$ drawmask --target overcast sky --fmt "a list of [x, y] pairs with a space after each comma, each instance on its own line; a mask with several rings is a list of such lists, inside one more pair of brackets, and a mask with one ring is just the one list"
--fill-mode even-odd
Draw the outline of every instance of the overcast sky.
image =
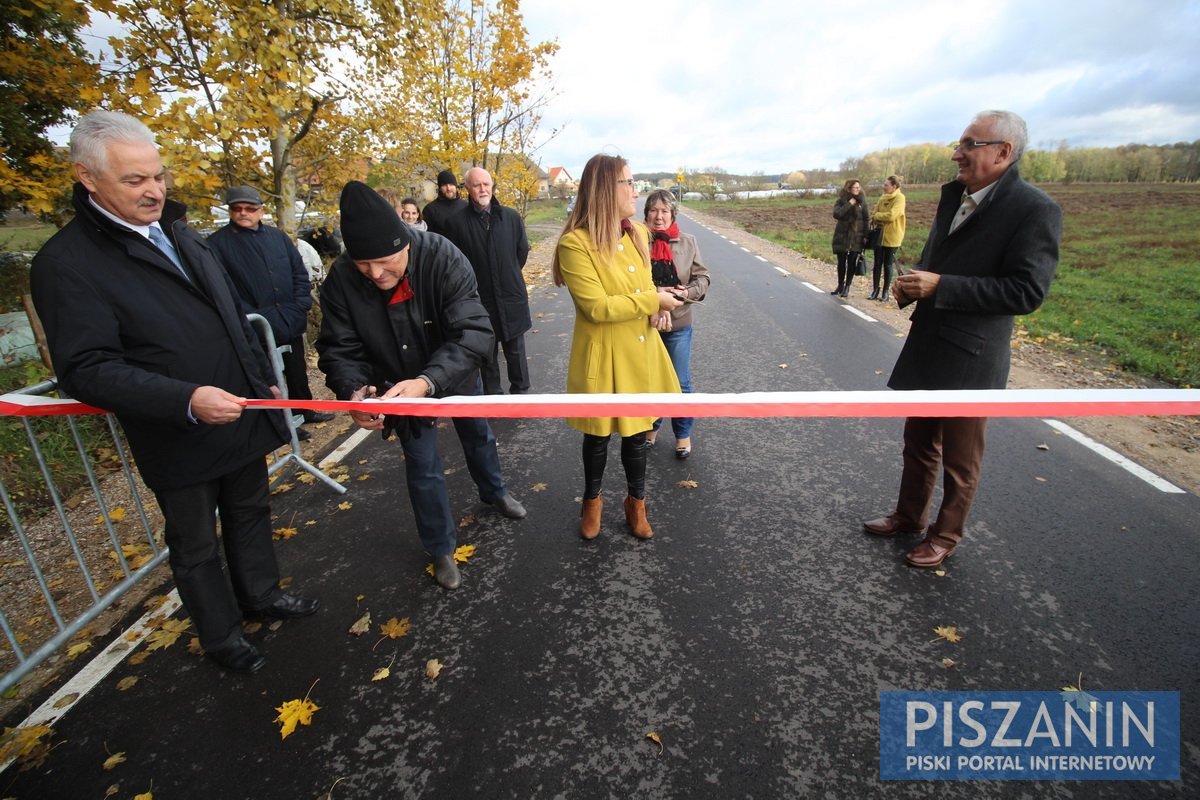
[[558, 94], [544, 114], [541, 135], [562, 129], [536, 153], [544, 168], [563, 165], [577, 179], [587, 158], [598, 152], [624, 155], [636, 173], [719, 166], [732, 173], [773, 173], [817, 167], [836, 168], [843, 159], [895, 145], [956, 140], [975, 111], [1005, 107], [1026, 117], [1033, 146], [1108, 146], [1136, 142], [1156, 144], [1200, 140], [1200, 0], [1121, 1], [1013, 0], [784, 2], [777, 0], [612, 0], [574, 4], [561, 0], [522, 0], [531, 43], [556, 38], [561, 48], [551, 63]]

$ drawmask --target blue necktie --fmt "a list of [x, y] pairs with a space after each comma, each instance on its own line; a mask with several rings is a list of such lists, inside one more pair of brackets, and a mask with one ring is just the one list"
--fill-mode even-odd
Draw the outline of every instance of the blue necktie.
[[153, 225], [149, 227], [149, 237], [152, 243], [171, 260], [185, 278], [190, 281], [178, 255], [175, 249], [169, 240], [159, 228]]

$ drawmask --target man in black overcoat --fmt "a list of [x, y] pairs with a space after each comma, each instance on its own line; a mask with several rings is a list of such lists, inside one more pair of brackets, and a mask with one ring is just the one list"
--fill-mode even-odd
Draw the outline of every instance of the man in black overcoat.
[[438, 176], [438, 196], [424, 207], [422, 216], [426, 223], [428, 231], [433, 233], [444, 234], [445, 223], [452, 216], [467, 206], [467, 201], [458, 197], [458, 182], [453, 170], [442, 170]]
[[468, 205], [447, 220], [444, 233], [467, 257], [475, 272], [481, 298], [491, 319], [496, 341], [480, 369], [485, 394], [503, 394], [497, 350], [503, 347], [511, 394], [527, 393], [531, 386], [523, 334], [531, 328], [528, 293], [522, 270], [527, 262], [529, 246], [523, 221], [515, 210], [502, 206], [493, 194], [494, 181], [486, 170], [474, 166], [466, 173], [465, 182], [469, 198]]
[[[77, 178], [72, 197], [76, 216], [35, 255], [31, 273], [32, 295], [45, 329], [60, 387], [72, 397], [117, 414], [141, 474], [163, 511], [170, 565], [184, 606], [198, 631], [201, 646], [221, 667], [238, 672], [256, 672], [266, 661], [243, 636], [243, 618], [284, 619], [315, 613], [319, 602], [281, 591], [272, 539], [265, 456], [284, 441], [285, 424], [279, 412], [243, 411], [243, 399], [279, 397], [273, 371], [240, 306], [226, 272], [200, 235], [183, 223], [183, 205], [165, 200], [165, 173], [151, 131], [133, 116], [97, 110], [82, 117], [69, 141]], [[215, 525], [218, 509], [229, 574], [223, 571]]]
[[[940, 203], [918, 267], [897, 279], [891, 292], [902, 307], [916, 301], [910, 331], [887, 385], [896, 390], [1003, 389], [1007, 383], [1014, 315], [1031, 313], [1042, 304], [1055, 273], [1062, 230], [1062, 210], [1048, 195], [1021, 179], [1016, 165], [1029, 141], [1024, 120], [1010, 111], [984, 111], [974, 117], [950, 156], [958, 166], [957, 180], [943, 186]], [[957, 550], [978, 485], [985, 444], [986, 419], [910, 417], [905, 423], [902, 478], [896, 508], [890, 515], [863, 523], [866, 532], [883, 537], [903, 533], [924, 533], [924, 539], [905, 556], [909, 566], [936, 567]], [[926, 528], [939, 467], [943, 474], [943, 500], [934, 523]]]

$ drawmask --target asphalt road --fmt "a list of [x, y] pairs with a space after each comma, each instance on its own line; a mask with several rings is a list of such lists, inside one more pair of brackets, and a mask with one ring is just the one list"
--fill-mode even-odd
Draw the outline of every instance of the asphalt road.
[[[136, 666], [124, 661], [56, 725], [53, 750], [42, 768], [0, 775], [0, 797], [101, 798], [113, 783], [120, 798], [151, 790], [155, 798], [468, 797], [597, 798], [866, 797], [1180, 797], [1200, 794], [1200, 721], [1197, 631], [1200, 498], [1159, 491], [1035, 420], [993, 420], [981, 491], [963, 545], [941, 575], [904, 567], [901, 554], [917, 540], [880, 540], [862, 534], [859, 521], [891, 510], [899, 474], [901, 420], [699, 420], [690, 461], [676, 461], [669, 431], [651, 455], [647, 495], [655, 539], [636, 541], [623, 529], [619, 459], [612, 447], [602, 536], [589, 544], [577, 537], [580, 437], [560, 420], [495, 421], [508, 486], [530, 511], [526, 521], [510, 521], [478, 503], [452, 430], [441, 431], [453, 507], [463, 520], [459, 543], [476, 545], [460, 590], [446, 593], [432, 582], [412, 526], [398, 445], [372, 437], [347, 457], [349, 493], [302, 484], [273, 500], [279, 524], [299, 531], [277, 548], [295, 589], [323, 599], [318, 616], [251, 634], [268, 658], [267, 668], [250, 678], [227, 675], [175, 644]], [[1180, 690], [1183, 720], [1182, 783], [880, 782], [878, 692], [893, 689], [1057, 690], [1080, 679], [1087, 690]], [[902, 341], [895, 332], [685, 219], [715, 277], [708, 301], [697, 310], [693, 372], [697, 391], [882, 389]], [[534, 292], [535, 330], [528, 339], [535, 390], [562, 392], [573, 311], [565, 289]], [[281, 741], [275, 708], [307, 694], [319, 708], [308, 725]], [[383, 639], [378, 626], [394, 616], [412, 622], [406, 637]], [[373, 632], [356, 638], [347, 629], [369, 609]], [[932, 630], [957, 625], [963, 640], [951, 645]], [[444, 665], [436, 681], [424, 676], [429, 658]], [[118, 751], [127, 761], [106, 772], [101, 764]], [[115, 688], [128, 675], [140, 679], [131, 690]], [[390, 664], [390, 677], [372, 682], [373, 672]]]

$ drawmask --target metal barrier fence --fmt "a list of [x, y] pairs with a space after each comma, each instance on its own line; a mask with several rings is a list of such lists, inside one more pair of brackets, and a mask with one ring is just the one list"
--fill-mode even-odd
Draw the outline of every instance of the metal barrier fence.
[[[50, 656], [56, 653], [168, 558], [168, 550], [155, 536], [156, 506], [148, 511], [145, 503], [150, 494], [135, 475], [113, 415], [102, 416], [112, 448], [87, 448], [75, 415], [37, 418], [19, 417], [54, 513], [35, 521], [22, 519], [9, 489], [0, 478], [0, 494], [13, 534], [11, 538], [0, 534], [0, 627], [9, 652], [0, 653], [0, 664], [6, 671], [0, 682], [0, 696], [7, 692]], [[66, 499], [54, 477], [55, 471], [42, 447], [43, 440], [35, 426], [59, 425], [67, 427], [90, 491]], [[295, 418], [289, 416], [290, 450], [282, 455], [277, 451], [268, 473], [279, 479], [288, 466], [305, 470], [340, 494], [347, 489], [301, 457]], [[264, 318], [252, 313], [248, 318], [259, 329], [269, 346], [278, 387], [286, 393], [281, 353]], [[13, 394], [42, 395], [57, 391], [57, 382], [53, 379], [17, 391]], [[101, 470], [96, 451], [111, 452], [118, 467]], [[132, 521], [125, 507], [109, 508], [109, 499], [118, 494], [136, 513]], [[118, 569], [106, 575], [100, 573], [111, 559]], [[118, 470], [124, 481], [118, 488], [111, 484]], [[15, 620], [19, 604], [28, 616]], [[98, 514], [93, 518], [92, 501]]]

